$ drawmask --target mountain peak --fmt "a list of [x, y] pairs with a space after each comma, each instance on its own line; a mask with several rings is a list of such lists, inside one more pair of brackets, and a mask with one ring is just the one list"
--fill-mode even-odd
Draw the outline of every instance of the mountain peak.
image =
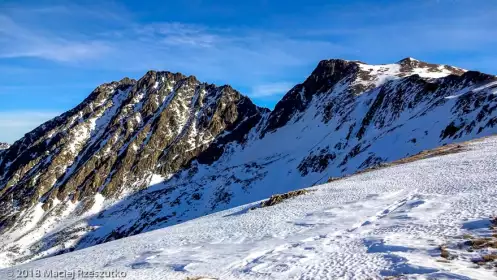
[[455, 67], [444, 65], [434, 64], [423, 62], [412, 57], [408, 57], [392, 64], [371, 65], [358, 60], [332, 59], [321, 60], [308, 78], [302, 84], [298, 84], [287, 93], [276, 105], [260, 137], [264, 136], [268, 132], [273, 131], [285, 125], [296, 113], [304, 111], [314, 96], [332, 91], [337, 84], [351, 84], [347, 92], [357, 96], [369, 90], [381, 86], [387, 82], [405, 77], [416, 75], [424, 79], [429, 79], [442, 78], [451, 75], [461, 76], [466, 70]]
[[320, 61], [317, 66], [311, 74], [304, 83], [307, 88], [306, 92], [318, 92], [326, 90], [322, 88], [327, 85], [331, 85], [337, 82], [341, 79], [345, 77], [358, 70], [361, 62], [357, 61], [346, 60], [340, 59], [329, 59]]
[[309, 102], [315, 95], [327, 92], [331, 89], [341, 80], [359, 71], [361, 62], [341, 59], [330, 59], [326, 60], [321, 60], [308, 78], [302, 84], [298, 84], [287, 93], [276, 105], [261, 135], [262, 138], [268, 132], [273, 131], [285, 125], [295, 113], [305, 110]]
[[409, 63], [416, 62], [420, 62], [420, 61], [412, 57], [407, 57], [403, 59], [402, 59], [396, 63], [399, 64]]
[[326, 59], [322, 60], [318, 63], [318, 67], [321, 64], [325, 63], [334, 62], [351, 63], [360, 63], [365, 64], [364, 62], [357, 60], [351, 60], [339, 58], [329, 58], [331, 59]]
[[401, 68], [412, 69], [412, 68], [421, 67], [436, 67], [440, 66], [437, 64], [433, 64], [425, 62], [415, 59], [411, 57], [407, 57], [407, 58], [402, 59], [395, 64], [397, 64], [401, 66]]
[[119, 84], [125, 84], [129, 85], [137, 83], [136, 82], [136, 80], [134, 79], [132, 79], [128, 77], [125, 77], [118, 81]]
[[421, 71], [423, 72], [434, 73], [434, 74], [439, 73], [442, 75], [455, 75], [459, 76], [465, 73], [467, 71], [460, 68], [447, 65], [430, 63], [418, 60], [411, 57], [407, 57], [397, 62], [396, 64], [400, 65], [400, 71], [403, 73], [412, 73], [416, 74]]

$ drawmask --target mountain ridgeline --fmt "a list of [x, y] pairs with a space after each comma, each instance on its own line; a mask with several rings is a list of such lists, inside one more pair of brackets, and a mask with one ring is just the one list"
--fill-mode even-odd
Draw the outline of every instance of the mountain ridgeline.
[[497, 130], [497, 77], [450, 66], [431, 64], [408, 58], [393, 64], [369, 65], [361, 62], [335, 59], [321, 61], [304, 83], [294, 86], [271, 111], [254, 105], [250, 99], [229, 86], [218, 87], [178, 73], [150, 71], [138, 81], [127, 78], [99, 86], [78, 106], [31, 131], [0, 154], [0, 268], [34, 259], [75, 250], [186, 221], [217, 211], [260, 200], [276, 193], [285, 192], [325, 182], [328, 178], [345, 175], [386, 162], [400, 159], [437, 146], [494, 134]]

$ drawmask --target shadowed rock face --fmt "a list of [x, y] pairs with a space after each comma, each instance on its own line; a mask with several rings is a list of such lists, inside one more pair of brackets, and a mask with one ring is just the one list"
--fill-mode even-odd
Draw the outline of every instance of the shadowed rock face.
[[431, 64], [408, 58], [394, 64], [368, 65], [362, 62], [334, 59], [321, 61], [307, 79], [290, 90], [275, 107], [274, 111], [258, 107], [230, 86], [217, 86], [200, 82], [194, 77], [178, 73], [150, 71], [137, 81], [128, 78], [99, 86], [77, 107], [31, 131], [10, 147], [0, 152], [0, 252], [6, 252], [10, 265], [53, 254], [62, 253], [175, 224], [217, 211], [266, 198], [276, 193], [283, 193], [323, 182], [328, 178], [349, 174], [456, 141], [463, 141], [497, 132], [497, 80], [495, 76], [448, 66]]
[[348, 61], [337, 59], [320, 61], [317, 67], [312, 73], [304, 82], [293, 87], [276, 105], [274, 110], [270, 116], [261, 136], [262, 137], [267, 133], [285, 125], [291, 118], [294, 115], [305, 110], [309, 102], [315, 94], [325, 93], [331, 90], [337, 83], [343, 79], [351, 79], [359, 72], [358, 62], [352, 61]]

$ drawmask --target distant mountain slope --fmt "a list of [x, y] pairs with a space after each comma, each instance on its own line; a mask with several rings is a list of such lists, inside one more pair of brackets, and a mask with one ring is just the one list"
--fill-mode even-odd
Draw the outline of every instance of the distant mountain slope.
[[48, 255], [66, 252], [178, 223], [221, 210], [262, 199], [274, 194], [325, 182], [328, 178], [348, 174], [385, 162], [396, 160], [441, 145], [497, 133], [497, 77], [449, 66], [430, 64], [408, 58], [393, 64], [371, 66], [361, 62], [334, 59], [322, 61], [306, 80], [289, 91], [272, 111], [255, 106], [249, 99], [228, 86], [217, 87], [180, 74], [150, 71], [138, 81], [127, 79], [100, 86], [82, 103], [72, 110], [40, 126], [0, 154], [0, 259], [5, 266]]
[[0, 270], [0, 279], [6, 278], [9, 272], [16, 269], [30, 271], [102, 271], [126, 273], [126, 279], [220, 279], [388, 279], [392, 278], [411, 279], [495, 279], [495, 262], [483, 261], [494, 249], [479, 245], [474, 247], [481, 236], [490, 236], [491, 217], [497, 207], [495, 183], [497, 179], [497, 137], [490, 137], [482, 140], [464, 144], [455, 153], [372, 171], [311, 188], [311, 192], [282, 202], [274, 206], [249, 210], [255, 203], [220, 212], [181, 224], [60, 256], [41, 260], [14, 268]]

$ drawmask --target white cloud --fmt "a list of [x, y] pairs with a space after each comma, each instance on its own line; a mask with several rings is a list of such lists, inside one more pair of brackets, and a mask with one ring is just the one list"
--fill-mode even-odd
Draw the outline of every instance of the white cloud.
[[[370, 63], [386, 63], [396, 61], [406, 56], [413, 56], [422, 59], [427, 55], [459, 51], [473, 52], [496, 43], [497, 37], [492, 26], [494, 13], [481, 14], [476, 18], [471, 10], [465, 17], [442, 14], [438, 17], [418, 17], [415, 13], [431, 11], [425, 2], [418, 10], [415, 5], [390, 5], [387, 10], [370, 5], [358, 9], [351, 6], [349, 10], [327, 11], [325, 6], [320, 13], [313, 12], [312, 20], [306, 21], [305, 28], [254, 29], [233, 26], [229, 29], [213, 28], [204, 25], [168, 22], [142, 23], [133, 18], [132, 13], [117, 5], [111, 9], [96, 6], [90, 7], [72, 5], [32, 8], [6, 7], [0, 14], [0, 57], [35, 57], [65, 63], [72, 63], [84, 68], [125, 72], [144, 72], [151, 69], [172, 71], [195, 75], [201, 80], [238, 85], [252, 89], [254, 84], [270, 84], [282, 80], [291, 80], [293, 84], [301, 81], [287, 78], [292, 71], [300, 71], [297, 76], [308, 75], [319, 60], [329, 58], [359, 59]], [[409, 10], [405, 17], [395, 20], [395, 24], [386, 19], [402, 10]], [[59, 28], [54, 28], [44, 20], [60, 18]], [[88, 23], [92, 27], [81, 26], [78, 22]], [[361, 12], [372, 8], [374, 13]]]
[[[334, 6], [324, 6], [318, 11], [312, 9], [312, 15], [301, 13], [300, 17], [307, 18], [304, 29], [290, 27], [275, 29], [255, 29], [236, 27], [229, 29], [211, 28], [207, 26], [174, 22], [141, 23], [134, 18], [131, 12], [118, 4], [104, 4], [108, 6], [80, 6], [73, 4], [62, 6], [26, 7], [5, 4], [0, 13], [0, 57], [35, 57], [67, 63], [77, 63], [83, 67], [127, 71], [145, 71], [152, 68], [185, 72], [213, 80], [226, 79], [234, 84], [237, 79], [257, 83], [270, 83], [294, 68], [317, 63], [321, 59], [337, 57], [366, 60], [396, 61], [404, 56], [420, 56], [431, 53], [457, 51], [476, 51], [496, 43], [495, 10], [486, 9], [484, 14], [477, 6], [468, 2], [460, 3], [460, 9], [451, 10], [452, 5], [445, 5], [450, 8], [443, 11], [431, 1], [420, 1], [420, 3], [396, 3], [383, 7], [369, 3]], [[49, 20], [55, 20], [57, 25], [50, 25]]]
[[250, 97], [260, 98], [277, 96], [281, 96], [285, 94], [287, 92], [294, 86], [293, 83], [287, 82], [277, 82], [279, 83], [274, 83], [259, 85], [252, 88], [252, 93], [251, 91]]
[[21, 26], [8, 17], [0, 15], [0, 58], [33, 57], [65, 62], [78, 61], [91, 58], [96, 58], [104, 54], [111, 49], [102, 42], [92, 40], [86, 41], [69, 40], [47, 32]]
[[[345, 51], [347, 50], [331, 42], [315, 39], [292, 38], [288, 35], [246, 28], [223, 29], [177, 22], [160, 22], [143, 24], [135, 21], [131, 18], [119, 19], [117, 14], [108, 17], [112, 19], [111, 28], [107, 19], [101, 17], [95, 12], [80, 12], [81, 7], [56, 7], [30, 8], [22, 9], [10, 7], [0, 13], [0, 58], [33, 57], [65, 63], [76, 64], [80, 67], [103, 70], [144, 72], [151, 69], [176, 71], [194, 75], [207, 81], [235, 84], [245, 83], [249, 79], [254, 83], [263, 83], [272, 82], [273, 77], [280, 75], [289, 67], [293, 67], [317, 63], [324, 52]], [[60, 23], [54, 28], [43, 20], [60, 17]], [[93, 28], [80, 27], [77, 21], [94, 23]], [[72, 8], [75, 18], [68, 17]], [[82, 13], [86, 18], [80, 19]], [[70, 26], [77, 28], [71, 31]], [[123, 17], [129, 17], [126, 12]]]
[[43, 123], [59, 115], [59, 113], [55, 112], [47, 112], [25, 111], [5, 111], [0, 113], [0, 142], [6, 142], [12, 144], [17, 140], [21, 138], [26, 134]]

